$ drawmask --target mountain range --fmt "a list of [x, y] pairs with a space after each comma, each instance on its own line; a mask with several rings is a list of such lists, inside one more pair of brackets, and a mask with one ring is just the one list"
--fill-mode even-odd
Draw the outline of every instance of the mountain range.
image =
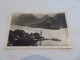
[[36, 28], [40, 28], [49, 29], [55, 30], [54, 29], [67, 28], [66, 22], [65, 15], [64, 13], [59, 13], [55, 15], [56, 16], [51, 17], [47, 15], [45, 15], [45, 16], [41, 18], [37, 18], [37, 17], [31, 14], [21, 14], [18, 18], [17, 16], [14, 20], [14, 22], [12, 22], [12, 24], [17, 25], [24, 26], [28, 26]]

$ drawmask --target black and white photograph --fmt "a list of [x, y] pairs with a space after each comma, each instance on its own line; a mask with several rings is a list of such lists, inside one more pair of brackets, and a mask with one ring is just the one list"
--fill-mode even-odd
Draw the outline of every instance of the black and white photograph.
[[35, 47], [33, 48], [38, 47], [46, 47], [44, 48], [48, 47], [52, 48], [56, 47], [55, 48], [57, 47], [62, 48], [62, 47], [67, 48], [71, 48], [71, 41], [69, 31], [67, 22], [66, 17], [66, 16], [65, 12], [53, 13], [54, 12], [50, 13], [24, 13], [20, 12], [22, 13], [14, 12], [16, 13], [12, 13], [10, 24], [9, 32], [7, 42], [7, 47], [17, 47], [21, 46], [19, 47], [25, 47], [26, 45], [26, 49], [28, 47]]

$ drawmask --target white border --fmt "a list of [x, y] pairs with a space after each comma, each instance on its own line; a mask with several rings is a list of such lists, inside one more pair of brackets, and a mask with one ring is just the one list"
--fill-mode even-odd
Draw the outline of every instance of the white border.
[[[12, 12], [10, 15], [9, 24], [8, 28], [6, 41], [5, 44], [4, 49], [26, 49], [26, 48], [28, 49], [39, 48], [37, 49], [42, 48], [72, 48], [72, 41], [70, 35], [69, 26], [68, 25], [67, 16], [66, 12], [20, 12], [14, 11], [16, 12]], [[47, 14], [60, 13], [65, 13], [65, 17], [67, 26], [68, 31], [68, 35], [70, 43], [70, 45], [68, 46], [7, 46], [8, 37], [10, 28], [11, 21], [12, 15], [13, 13], [17, 13], [22, 14], [22, 13], [27, 14]]]

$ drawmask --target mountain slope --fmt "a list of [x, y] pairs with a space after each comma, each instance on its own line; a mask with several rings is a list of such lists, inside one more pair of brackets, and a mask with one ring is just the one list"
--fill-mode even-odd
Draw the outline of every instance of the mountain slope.
[[24, 25], [22, 26], [29, 25], [30, 25], [35, 23], [40, 19], [31, 14], [22, 14], [17, 18], [18, 19], [14, 21], [17, 22], [13, 24], [20, 25]]
[[56, 14], [53, 18], [54, 18], [55, 21], [56, 19], [57, 24], [56, 25], [61, 28], [67, 28], [66, 20], [65, 15], [64, 13], [60, 13]]
[[46, 15], [42, 18], [41, 17], [42, 22], [38, 22], [40, 23], [30, 25], [31, 27], [40, 28], [51, 29], [55, 30], [54, 29], [67, 28], [66, 22], [65, 15], [64, 13], [60, 13], [58, 14], [57, 14], [53, 17], [48, 17], [50, 16]]
[[53, 17], [51, 17], [47, 15], [45, 15], [45, 16], [41, 18], [37, 18], [37, 17], [31, 14], [21, 14], [20, 16], [16, 18], [18, 20], [14, 21], [14, 23], [15, 25], [28, 26], [36, 28], [40, 28], [49, 29], [54, 29], [52, 30], [57, 29], [55, 30], [62, 28], [67, 28], [66, 22], [65, 15], [64, 13], [59, 13], [57, 14]]
[[44, 18], [43, 21], [37, 24], [35, 24], [29, 25], [32, 27], [39, 28], [52, 29], [60, 29], [56, 26], [57, 22], [51, 17], [46, 17], [48, 18]]

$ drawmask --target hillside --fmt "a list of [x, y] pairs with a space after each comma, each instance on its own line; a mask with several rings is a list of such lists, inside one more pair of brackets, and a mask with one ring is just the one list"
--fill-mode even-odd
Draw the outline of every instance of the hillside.
[[66, 22], [65, 15], [64, 13], [59, 13], [55, 15], [56, 16], [51, 17], [47, 15], [45, 15], [45, 16], [41, 18], [37, 18], [37, 17], [31, 14], [23, 14], [16, 18], [18, 19], [14, 22], [17, 22], [13, 24], [23, 26], [28, 26], [36, 28], [41, 28], [55, 30], [59, 30], [61, 28], [67, 28]]

